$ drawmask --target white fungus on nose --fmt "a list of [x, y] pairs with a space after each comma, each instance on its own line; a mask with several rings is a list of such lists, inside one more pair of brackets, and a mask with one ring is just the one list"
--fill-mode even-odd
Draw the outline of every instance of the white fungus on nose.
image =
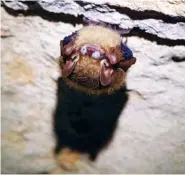
[[92, 53], [92, 57], [96, 59], [99, 59], [101, 55], [99, 51], [96, 51]]

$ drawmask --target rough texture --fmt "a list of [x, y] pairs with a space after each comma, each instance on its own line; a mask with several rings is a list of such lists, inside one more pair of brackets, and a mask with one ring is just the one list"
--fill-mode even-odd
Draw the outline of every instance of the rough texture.
[[[79, 5], [74, 5], [79, 3], [90, 4], [89, 6], [94, 6], [94, 4], [97, 4], [102, 6], [105, 7], [105, 4], [110, 6], [123, 7], [129, 8], [133, 10], [140, 11], [148, 11], [150, 10], [162, 13], [167, 15], [180, 17], [185, 16], [185, 9], [184, 11], [185, 5], [184, 0], [173, 0], [153, 1], [149, 1], [143, 0], [137, 1], [131, 0], [133, 1], [127, 0], [123, 1], [117, 0], [111, 1], [113, 0], [74, 0], [76, 1], [69, 0], [67, 1], [63, 0], [57, 1], [59, 0], [41, 0], [43, 1], [38, 1], [39, 4], [45, 4], [48, 9], [51, 7], [52, 11], [55, 10], [55, 12], [60, 11], [60, 8], [63, 4], [63, 10], [64, 8], [67, 12], [70, 8], [72, 10], [75, 15], [75, 11], [78, 6]], [[22, 9], [26, 10], [29, 8], [21, 2], [27, 1], [18, 2], [14, 0], [14, 2], [9, 2], [14, 9]], [[62, 4], [59, 6], [55, 5], [56, 4]]]
[[[103, 21], [112, 24], [116, 25], [122, 29], [139, 29], [147, 33], [163, 38], [168, 38], [174, 40], [181, 39], [185, 39], [185, 4], [182, 0], [176, 1], [175, 5], [171, 5], [171, 1], [158, 1], [155, 3], [152, 2], [138, 1], [138, 4], [134, 5], [134, 1], [127, 1], [123, 4], [119, 1], [112, 1], [115, 3], [109, 3], [109, 1], [93, 1], [93, 3], [90, 1], [75, 1], [71, 0], [67, 1], [44, 0], [46, 1], [39, 1], [31, 4], [24, 2], [5, 2], [6, 6], [14, 10], [33, 11], [39, 8], [41, 11], [37, 11], [41, 16], [43, 11], [50, 12], [58, 14], [67, 14], [72, 15], [78, 17], [81, 15], [90, 19], [97, 21]], [[175, 8], [179, 7], [175, 15], [171, 9]], [[148, 9], [145, 7], [148, 3]], [[106, 4], [101, 4], [104, 2]], [[162, 11], [161, 6], [163, 9]], [[141, 11], [146, 10], [148, 11]], [[160, 12], [167, 12], [163, 13]]]
[[151, 10], [174, 16], [184, 16], [185, 14], [184, 8], [185, 8], [184, 0], [172, 0], [154, 1], [148, 1], [144, 0], [136, 1], [138, 0], [133, 1], [125, 0], [126, 1], [114, 0], [115, 1], [109, 0], [84, 0], [84, 2], [95, 3], [100, 4], [104, 4], [106, 3], [112, 5], [124, 7], [127, 7], [133, 10], [142, 11], [147, 10]]
[[[73, 172], [90, 173], [185, 173], [185, 107], [184, 103], [185, 93], [185, 48], [182, 44], [185, 38], [184, 6], [183, 1], [159, 1], [149, 3], [129, 1], [121, 5], [121, 1], [89, 1], [88, 7], [84, 7], [84, 1], [80, 1], [76, 2], [72, 1], [60, 1], [63, 6], [56, 6], [51, 3], [48, 7], [46, 1], [39, 2], [45, 10], [42, 15], [33, 10], [32, 13], [40, 16], [22, 15], [15, 17], [9, 14], [1, 7], [2, 19], [1, 33], [2, 41], [2, 129], [2, 173], [36, 173], [50, 171], [58, 168], [52, 153], [55, 144], [52, 131], [52, 114], [55, 104], [55, 96], [56, 86], [55, 82], [59, 73], [56, 60], [59, 55], [59, 40], [65, 36], [82, 27], [81, 20], [78, 15], [83, 13], [87, 16], [91, 14], [93, 18], [98, 17], [108, 21], [112, 24], [118, 22], [119, 26], [125, 24], [125, 28], [132, 28], [134, 24], [141, 29], [145, 25], [145, 31], [149, 25], [149, 32], [157, 35], [153, 40], [149, 37], [138, 37], [131, 33], [128, 38], [128, 46], [133, 50], [134, 54], [138, 59], [136, 64], [131, 68], [127, 77], [128, 88], [134, 90], [130, 92], [130, 101], [120, 117], [119, 125], [115, 137], [109, 147], [104, 150], [99, 156], [96, 162], [90, 163], [84, 157], [79, 164], [80, 169]], [[115, 6], [129, 7], [130, 9], [138, 11], [147, 10], [154, 10], [171, 16], [182, 17], [180, 22], [175, 18], [169, 18], [177, 21], [173, 22], [156, 19], [138, 19], [130, 20], [127, 14], [115, 8], [115, 11], [111, 12], [110, 6], [102, 5], [98, 9], [95, 3], [104, 4], [105, 2]], [[64, 13], [71, 14], [70, 18], [56, 18], [52, 20], [53, 15], [48, 12], [46, 16], [51, 16], [50, 20], [40, 18], [48, 11], [56, 12], [60, 9], [59, 14]], [[14, 4], [14, 8], [28, 10], [29, 12], [30, 5], [24, 4], [18, 5]], [[76, 25], [74, 26], [66, 21], [72, 19], [74, 17]], [[161, 38], [166, 38], [160, 46]], [[157, 45], [158, 38], [160, 42]], [[171, 42], [173, 46], [168, 45]], [[65, 172], [63, 169], [59, 172]], [[161, 9], [162, 3], [164, 8]], [[117, 15], [116, 19], [112, 18]]]

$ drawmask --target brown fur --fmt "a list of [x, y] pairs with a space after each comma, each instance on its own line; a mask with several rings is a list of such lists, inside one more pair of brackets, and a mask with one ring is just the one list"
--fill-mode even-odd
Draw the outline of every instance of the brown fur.
[[[114, 92], [122, 87], [123, 87], [124, 83], [125, 83], [125, 79], [126, 73], [123, 73], [123, 75], [117, 76], [116, 77], [114, 73], [114, 81], [111, 85], [106, 88], [102, 89], [98, 89], [94, 90], [88, 88], [84, 86], [82, 86], [74, 82], [68, 78], [63, 78], [66, 84], [71, 88], [73, 88], [83, 92], [85, 92], [90, 95], [95, 95], [106, 94], [110, 94], [114, 93]], [[63, 63], [62, 59], [59, 59], [59, 63], [62, 68]], [[83, 73], [82, 71], [80, 75], [83, 75]]]
[[117, 47], [109, 48], [108, 52], [110, 53], [108, 54], [115, 54], [119, 61], [123, 58], [123, 55], [119, 44]]
[[[75, 41], [75, 43], [78, 50], [82, 45], [87, 44], [94, 44], [99, 45], [105, 50], [109, 53], [116, 53], [116, 56], [120, 59], [122, 58], [122, 54], [120, 48], [121, 37], [120, 37], [118, 33], [116, 33], [110, 29], [105, 28], [100, 26], [87, 26], [89, 27], [85, 27], [78, 31], [78, 35]], [[95, 83], [99, 80], [100, 70], [100, 63], [99, 61], [87, 56], [81, 56], [74, 70], [73, 74], [73, 78], [78, 79], [78, 77], [88, 77], [86, 78], [93, 80], [91, 81], [96, 80]], [[68, 79], [68, 78], [64, 79], [65, 81], [69, 86], [79, 90], [87, 92], [89, 94], [102, 94], [106, 93], [109, 94], [114, 92], [114, 91], [119, 89], [124, 85], [126, 73], [124, 72], [118, 76], [113, 76], [113, 82], [108, 86], [101, 89], [92, 90], [91, 88], [88, 88]], [[114, 74], [115, 74], [119, 71], [116, 71], [116, 69]], [[61, 60], [61, 65], [63, 65], [63, 63]]]
[[87, 26], [89, 27], [85, 27], [78, 31], [79, 36], [78, 36], [76, 41], [75, 42], [77, 46], [78, 47], [79, 47], [85, 44], [94, 44], [99, 45], [105, 49], [107, 51], [109, 51], [109, 49], [117, 46], [120, 45], [121, 39], [118, 33], [116, 33], [113, 31], [109, 29], [99, 26]]

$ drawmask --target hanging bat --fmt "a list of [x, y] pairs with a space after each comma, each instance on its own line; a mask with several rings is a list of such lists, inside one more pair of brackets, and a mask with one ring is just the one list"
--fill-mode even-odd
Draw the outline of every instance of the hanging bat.
[[110, 142], [114, 135], [119, 117], [127, 102], [128, 98], [125, 79], [129, 67], [136, 62], [136, 58], [133, 55], [132, 51], [123, 43], [120, 34], [108, 28], [96, 25], [84, 27], [78, 31], [73, 33], [69, 36], [65, 37], [60, 43], [61, 54], [60, 59], [61, 76], [58, 80], [57, 102], [54, 117], [54, 130], [57, 142], [55, 151], [59, 164], [63, 167], [69, 169], [75, 165], [81, 154], [87, 154], [92, 161], [94, 161], [101, 151]]

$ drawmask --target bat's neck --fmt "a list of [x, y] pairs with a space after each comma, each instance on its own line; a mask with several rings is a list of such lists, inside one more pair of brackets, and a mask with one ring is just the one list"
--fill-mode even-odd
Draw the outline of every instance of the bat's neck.
[[113, 94], [118, 91], [123, 90], [121, 89], [125, 88], [125, 84], [123, 80], [123, 82], [118, 84], [114, 84], [113, 86], [106, 87], [102, 89], [90, 89], [81, 85], [80, 85], [75, 82], [74, 82], [68, 78], [63, 78], [64, 81], [66, 85], [70, 88], [74, 89], [78, 91], [83, 92], [89, 95], [104, 95], [102, 94], [106, 95], [106, 94], [108, 95]]

